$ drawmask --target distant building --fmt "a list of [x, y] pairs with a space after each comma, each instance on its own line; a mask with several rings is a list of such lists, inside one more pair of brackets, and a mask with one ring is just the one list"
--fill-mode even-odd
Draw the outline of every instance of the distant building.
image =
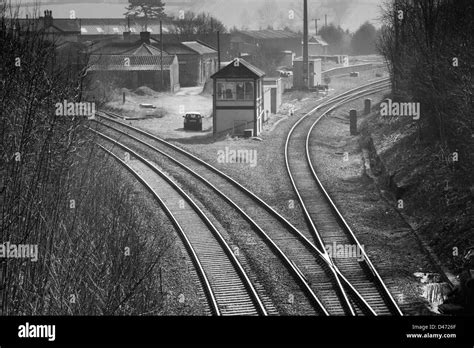
[[[188, 34], [178, 34], [173, 32], [169, 34], [163, 32], [163, 41], [167, 43], [174, 43], [192, 41], [197, 41], [207, 45], [214, 49], [218, 48], [217, 32], [204, 33]], [[230, 60], [236, 57], [231, 51], [231, 40], [232, 34], [228, 33], [219, 33], [219, 43], [221, 54], [221, 60]], [[151, 35], [154, 39], [159, 40], [159, 32]]]
[[284, 51], [300, 52], [301, 48], [302, 35], [288, 30], [276, 30], [269, 29], [265, 30], [239, 31], [232, 33], [231, 42], [231, 48], [234, 53], [247, 53], [252, 54], [256, 52], [260, 49]]
[[[94, 78], [100, 81], [114, 81], [124, 87], [132, 89], [142, 86], [147, 86], [155, 90], [161, 91], [165, 90], [171, 92], [179, 91], [179, 69], [177, 55], [171, 55], [161, 51], [150, 44], [150, 32], [142, 32], [140, 40], [130, 40], [126, 34], [124, 39], [108, 40], [99, 44], [99, 47], [92, 50], [89, 62], [89, 71], [93, 74]], [[163, 84], [162, 86], [161, 63], [161, 55], [163, 58]]]
[[[218, 69], [218, 54], [216, 49], [200, 41], [188, 41], [184, 42], [179, 42], [163, 43], [163, 50], [169, 54], [178, 56], [180, 80], [181, 87], [186, 87], [203, 85]], [[159, 41], [152, 39], [152, 44], [156, 47], [161, 47]]]
[[[309, 88], [313, 88], [317, 86], [322, 84], [322, 66], [321, 59], [309, 59], [309, 71], [308, 75], [309, 79]], [[305, 83], [303, 79], [303, 57], [298, 57], [300, 58], [295, 59], [293, 72], [294, 74], [293, 78], [295, 88], [305, 88]]]
[[[323, 40], [320, 36], [313, 36], [308, 39], [308, 48], [309, 56], [326, 55], [328, 54], [328, 48], [329, 46], [327, 42]], [[301, 56], [303, 53], [303, 49], [301, 49]], [[302, 44], [303, 46], [303, 41]]]
[[287, 50], [286, 50], [281, 53], [283, 53], [283, 57], [280, 63], [280, 65], [285, 67], [292, 68], [293, 66], [293, 62], [295, 58], [295, 53], [291, 51]]
[[[80, 28], [80, 21], [77, 19], [57, 18], [53, 18], [52, 11], [45, 9], [43, 17], [35, 18], [19, 18], [14, 23], [15, 26], [19, 25], [19, 30], [26, 32], [27, 30], [39, 32], [43, 31], [46, 35], [57, 42], [66, 42], [64, 41], [74, 42], [78, 41], [78, 37], [81, 33]], [[9, 21], [5, 22], [9, 24]]]
[[[160, 19], [148, 19], [147, 23], [143, 18], [131, 18], [124, 17], [122, 18], [83, 18], [79, 19], [80, 25], [81, 36], [80, 40], [95, 40], [113, 36], [121, 37], [123, 32], [129, 32], [133, 36], [138, 36], [140, 33], [145, 31], [150, 32], [150, 35], [156, 35], [160, 33]], [[172, 21], [166, 19], [162, 21], [162, 29], [164, 35], [169, 34], [174, 30], [174, 25]]]
[[263, 128], [264, 108], [264, 95], [263, 82], [264, 72], [242, 59], [236, 58], [229, 64], [217, 72], [212, 76], [214, 88], [213, 99], [213, 128], [214, 134], [227, 134], [242, 135], [245, 130], [251, 129], [254, 136], [261, 134]]

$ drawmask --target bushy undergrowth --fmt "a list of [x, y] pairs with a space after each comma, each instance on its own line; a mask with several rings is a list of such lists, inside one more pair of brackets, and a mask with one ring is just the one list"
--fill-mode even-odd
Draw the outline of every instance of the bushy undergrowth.
[[34, 26], [39, 22], [19, 23], [4, 9], [0, 16], [1, 75], [0, 104], [1, 116], [0, 123], [0, 244], [8, 247], [29, 246], [31, 252], [37, 247], [37, 261], [30, 257], [19, 258], [9, 251], [0, 253], [0, 315], [30, 315], [159, 314], [164, 302], [160, 290], [159, 267], [171, 243], [160, 222], [150, 217], [150, 207], [143, 206], [136, 197], [134, 190], [94, 144], [94, 139], [88, 129], [91, 121], [82, 116], [58, 114], [56, 104], [64, 102], [92, 102], [83, 98], [84, 79], [86, 67], [76, 64], [81, 60], [60, 56], [55, 38]]

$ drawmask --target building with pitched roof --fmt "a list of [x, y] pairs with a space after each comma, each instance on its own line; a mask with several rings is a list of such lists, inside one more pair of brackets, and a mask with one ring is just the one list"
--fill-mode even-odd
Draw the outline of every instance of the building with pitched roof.
[[179, 78], [179, 69], [177, 55], [171, 55], [150, 44], [150, 39], [149, 32], [142, 32], [140, 40], [129, 40], [126, 36], [124, 39], [106, 40], [90, 52], [89, 65], [88, 71], [93, 75], [93, 79], [101, 81], [113, 81], [118, 82], [121, 86], [133, 89], [143, 86], [147, 86], [155, 90], [175, 92], [180, 89]]
[[231, 44], [232, 52], [253, 54], [260, 49], [284, 51], [301, 52], [301, 47], [302, 35], [288, 30], [279, 30], [268, 29], [264, 30], [259, 30], [239, 31], [232, 33]]
[[[95, 40], [111, 36], [121, 37], [122, 33], [128, 31], [133, 36], [145, 31], [150, 32], [151, 35], [156, 35], [160, 33], [160, 20], [154, 18], [147, 21], [141, 18], [122, 18], [82, 18], [78, 21], [80, 22], [81, 40]], [[162, 27], [164, 36], [174, 31], [174, 23], [170, 20], [162, 20]]]
[[[329, 46], [327, 42], [323, 40], [320, 36], [313, 36], [308, 39], [308, 50], [309, 56], [313, 56], [326, 55], [328, 54], [328, 48]], [[301, 51], [301, 56], [302, 54], [302, 49]], [[301, 44], [303, 45], [303, 41]]]
[[[180, 85], [183, 87], [187, 87], [204, 85], [211, 75], [217, 71], [218, 59], [218, 54], [216, 49], [200, 41], [187, 41], [183, 42], [169, 42], [163, 43], [163, 50], [169, 54], [178, 56], [180, 80]], [[151, 43], [156, 47], [161, 47], [159, 41], [151, 39]]]
[[12, 22], [15, 27], [23, 32], [34, 31], [46, 33], [48, 37], [49, 37], [58, 43], [65, 42], [77, 42], [81, 32], [80, 22], [78, 19], [58, 18], [53, 18], [52, 11], [48, 10], [44, 10], [44, 16], [37, 18], [19, 18]]
[[266, 73], [240, 58], [236, 58], [223, 68], [210, 77], [213, 79], [214, 92], [213, 95], [213, 131], [215, 135], [224, 134], [243, 135], [247, 130], [251, 130], [253, 135], [257, 136], [262, 132], [264, 115], [264, 96], [263, 79]]

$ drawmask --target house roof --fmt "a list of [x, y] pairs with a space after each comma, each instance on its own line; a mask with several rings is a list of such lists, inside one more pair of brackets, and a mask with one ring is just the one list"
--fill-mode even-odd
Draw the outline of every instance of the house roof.
[[[74, 19], [64, 18], [56, 18], [52, 17], [52, 25], [57, 31], [67, 33], [80, 33], [85, 36], [90, 35], [122, 35], [123, 31], [128, 31], [128, 26], [130, 23], [130, 30], [132, 35], [137, 35], [145, 29], [145, 21], [142, 19], [130, 19], [130, 22], [125, 18], [78, 18]], [[44, 16], [37, 18], [31, 18], [29, 19], [23, 18], [17, 20], [23, 28], [29, 25], [33, 28], [35, 27], [40, 30], [44, 28]], [[160, 34], [160, 26], [159, 19], [148, 19], [147, 31], [153, 34]], [[163, 33], [168, 34], [172, 32], [175, 27], [172, 21], [165, 19], [162, 23]]]
[[[92, 55], [89, 60], [90, 67], [89, 70], [94, 71], [157, 71], [161, 70], [161, 63], [160, 56], [138, 56], [116, 55]], [[163, 69], [170, 70], [170, 66], [173, 64], [176, 57], [168, 55], [163, 57]], [[130, 65], [125, 65], [125, 58], [130, 58]]]
[[[196, 52], [192, 50], [188, 47], [178, 42], [174, 42], [176, 43], [163, 43], [163, 50], [169, 54], [184, 55], [189, 55], [196, 54]], [[160, 47], [160, 41], [153, 38], [151, 38], [151, 42], [154, 43], [155, 47]]]
[[[259, 69], [241, 58], [236, 58], [226, 66], [211, 76], [211, 78], [236, 78], [243, 77], [260, 78], [265, 76], [265, 72]], [[239, 62], [238, 67], [233, 64], [238, 60]]]
[[189, 41], [185, 42], [182, 42], [183, 45], [189, 48], [195, 52], [202, 55], [205, 54], [213, 54], [217, 53], [217, 51], [209, 46], [197, 41]]
[[328, 43], [319, 36], [313, 36], [309, 38], [308, 42], [311, 43], [315, 44], [319, 44], [323, 46], [328, 46]]
[[[163, 50], [170, 54], [183, 55], [193, 55], [197, 54], [201, 55], [206, 54], [217, 54], [217, 51], [210, 46], [203, 43], [199, 41], [189, 41], [185, 42], [169, 42], [163, 43]], [[151, 38], [151, 42], [153, 43], [154, 47], [160, 47], [160, 41], [154, 38]]]
[[[140, 40], [132, 42], [114, 39], [115, 40], [104, 40], [101, 45], [92, 51], [89, 63], [91, 66], [90, 70], [111, 71], [155, 71], [161, 69], [161, 50]], [[163, 61], [164, 69], [170, 70], [170, 65], [175, 62], [176, 56], [163, 52]], [[125, 66], [124, 62], [127, 57], [130, 64]]]
[[[159, 55], [161, 54], [161, 50], [153, 46], [149, 45], [145, 43], [142, 43], [141, 45], [128, 51], [124, 52], [125, 55], [138, 56], [148, 56]], [[168, 55], [165, 53], [164, 51], [164, 55]]]
[[301, 38], [301, 35], [287, 30], [279, 30], [268, 29], [264, 30], [260, 30], [240, 31], [236, 33], [238, 34], [242, 34], [258, 40], [275, 39], [284, 39], [297, 38]]
[[[130, 23], [130, 30], [132, 35], [136, 34], [136, 35], [145, 30], [145, 21], [142, 19], [130, 19], [130, 22], [125, 18], [80, 18], [81, 30], [81, 35], [122, 35], [123, 31], [128, 31], [128, 26]], [[153, 34], [160, 34], [160, 26], [159, 19], [148, 19], [147, 30]], [[174, 24], [170, 21], [162, 21], [163, 34], [171, 33], [174, 29]]]
[[[92, 51], [93, 54], [108, 55], [119, 55], [136, 56], [140, 56], [161, 55], [161, 50], [154, 46], [144, 43], [140, 40], [130, 41], [125, 41], [122, 39], [116, 39], [112, 40], [106, 40], [97, 43], [93, 46]], [[163, 52], [164, 55], [168, 55], [169, 53]]]
[[40, 17], [38, 18], [29, 19], [23, 18], [17, 19], [18, 23], [22, 29], [26, 29], [28, 27], [31, 29], [41, 30], [45, 30], [49, 32], [76, 33], [80, 33], [80, 22], [78, 19], [56, 18], [52, 18], [52, 25], [46, 28], [45, 25], [44, 17]]

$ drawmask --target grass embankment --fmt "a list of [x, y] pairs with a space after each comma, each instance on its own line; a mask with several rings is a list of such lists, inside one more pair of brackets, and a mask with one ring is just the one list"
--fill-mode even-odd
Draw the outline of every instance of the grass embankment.
[[460, 157], [455, 161], [454, 152], [450, 153], [438, 143], [420, 139], [417, 122], [410, 119], [382, 118], [375, 113], [364, 122], [363, 129], [365, 136], [365, 143], [373, 141], [374, 149], [380, 160], [379, 167], [380, 182], [391, 192], [392, 198], [400, 206], [399, 211], [408, 218], [411, 223], [445, 266], [455, 271], [458, 259], [452, 255], [457, 249], [461, 256], [467, 247], [474, 244], [474, 211], [473, 207], [474, 189], [474, 163]]

